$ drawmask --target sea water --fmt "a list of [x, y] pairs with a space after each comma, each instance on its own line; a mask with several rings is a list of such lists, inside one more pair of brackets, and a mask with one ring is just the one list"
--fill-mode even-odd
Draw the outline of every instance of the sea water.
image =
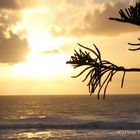
[[139, 140], [140, 136], [140, 95], [108, 95], [105, 100], [98, 100], [96, 96], [90, 96], [85, 96], [0, 96], [0, 140], [16, 140], [20, 139], [25, 140], [29, 139], [44, 140]]

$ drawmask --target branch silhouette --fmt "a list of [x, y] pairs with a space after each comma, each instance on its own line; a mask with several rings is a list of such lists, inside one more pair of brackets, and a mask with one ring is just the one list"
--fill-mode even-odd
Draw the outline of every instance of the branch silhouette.
[[135, 6], [130, 6], [129, 8], [125, 8], [125, 10], [120, 9], [119, 13], [120, 17], [121, 18], [115, 18], [111, 17], [108, 19], [113, 20], [121, 22], [125, 22], [130, 23], [135, 25], [140, 26], [140, 2], [138, 2], [140, 1], [136, 2]]
[[[136, 46], [140, 46], [140, 43], [128, 43], [129, 45]], [[140, 47], [134, 49], [130, 48], [129, 50], [131, 51], [135, 51], [140, 50]], [[137, 39], [140, 41], [140, 38]]]
[[[124, 81], [126, 72], [140, 72], [140, 68], [126, 68], [122, 66], [118, 66], [106, 60], [102, 60], [100, 51], [99, 50], [96, 46], [97, 45], [93, 44], [94, 48], [93, 50], [78, 43], [79, 46], [86, 50], [86, 51], [81, 51], [83, 50], [79, 49], [79, 53], [76, 49], [74, 54], [69, 61], [68, 61], [65, 63], [70, 64], [75, 68], [82, 67], [84, 66], [85, 68], [77, 75], [72, 77], [75, 78], [76, 78], [80, 76], [84, 73], [87, 72], [87, 74], [83, 80], [83, 82], [89, 79], [87, 86], [88, 86], [89, 92], [91, 96], [97, 89], [97, 95], [99, 100], [100, 96], [100, 94], [102, 90], [104, 91], [103, 94], [103, 99], [105, 99], [106, 91], [110, 82], [111, 82], [113, 77], [117, 72], [121, 72], [123, 73], [121, 81], [121, 88], [123, 88]], [[140, 26], [140, 1], [139, 1], [133, 6], [128, 7], [130, 8], [125, 8], [125, 10], [120, 9], [119, 13], [120, 17], [121, 18], [109, 18], [110, 20], [114, 20], [120, 22], [133, 24], [139, 26]], [[140, 50], [140, 47], [138, 47], [136, 46], [140, 46], [140, 43], [128, 43], [129, 45], [134, 46], [137, 48], [130, 48], [129, 50], [131, 51], [135, 51]], [[92, 53], [94, 57], [93, 59], [90, 54], [91, 53]], [[140, 38], [137, 39], [140, 41]]]
[[[75, 50], [74, 49], [75, 53], [74, 54], [69, 61], [66, 62], [66, 64], [70, 64], [75, 68], [85, 66], [84, 70], [81, 71], [78, 75], [74, 76], [72, 76], [72, 78], [76, 78], [80, 76], [84, 73], [87, 72], [87, 74], [83, 80], [82, 82], [86, 81], [88, 78], [89, 80], [87, 85], [89, 90], [90, 95], [91, 95], [96, 91], [94, 90], [98, 89], [97, 96], [99, 100], [100, 96], [100, 93], [102, 89], [104, 90], [103, 99], [105, 99], [106, 91], [109, 84], [112, 80], [113, 76], [118, 72], [123, 72], [123, 74], [121, 82], [121, 89], [123, 86], [124, 80], [126, 72], [140, 72], [140, 68], [125, 68], [121, 66], [118, 66], [106, 60], [102, 60], [100, 51], [99, 50], [96, 46], [97, 45], [93, 44], [94, 48], [94, 50], [93, 50], [78, 43], [78, 45], [86, 50], [90, 51], [89, 52], [85, 51], [83, 51], [80, 49], [79, 48], [79, 52]], [[92, 53], [94, 57], [94, 58], [91, 57], [90, 53]]]
[[[139, 1], [137, 2], [136, 2], [135, 6], [130, 6], [129, 8], [125, 8], [125, 10], [120, 9], [119, 13], [120, 17], [121, 18], [115, 18], [111, 17], [108, 19], [113, 20], [120, 22], [128, 23], [133, 24], [139, 26], [140, 26], [140, 1]], [[129, 45], [136, 46], [140, 46], [140, 43], [135, 43], [137, 44], [133, 43], [128, 43]], [[132, 48], [128, 50], [132, 51], [135, 51], [140, 50], [140, 47], [133, 49]], [[138, 40], [140, 41], [139, 37]]]

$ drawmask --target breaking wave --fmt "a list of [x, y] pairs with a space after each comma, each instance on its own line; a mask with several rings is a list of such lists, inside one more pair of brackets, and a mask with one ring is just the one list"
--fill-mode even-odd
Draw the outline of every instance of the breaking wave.
[[[136, 130], [140, 129], [140, 122], [128, 121], [124, 120], [124, 121], [106, 121], [108, 120], [102, 121], [96, 121], [98, 120], [92, 121], [84, 121], [84, 122], [81, 120], [75, 121], [77, 120], [70, 120], [55, 118], [51, 118], [53, 119], [44, 119], [40, 121], [41, 120], [36, 119], [28, 120], [27, 119], [20, 121], [22, 120], [15, 121], [1, 122], [0, 125], [0, 129], [60, 129], [64, 130], [65, 129], [69, 130], [76, 129], [80, 130], [93, 129], [106, 129], [123, 130]], [[56, 122], [53, 120], [57, 120]]]

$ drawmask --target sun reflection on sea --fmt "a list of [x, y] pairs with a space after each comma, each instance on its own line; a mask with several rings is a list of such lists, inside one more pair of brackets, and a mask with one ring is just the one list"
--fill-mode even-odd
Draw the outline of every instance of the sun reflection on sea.
[[51, 132], [52, 134], [52, 131], [42, 131], [40, 132], [27, 132], [19, 133], [18, 136], [20, 138], [33, 139], [48, 139], [52, 136]]

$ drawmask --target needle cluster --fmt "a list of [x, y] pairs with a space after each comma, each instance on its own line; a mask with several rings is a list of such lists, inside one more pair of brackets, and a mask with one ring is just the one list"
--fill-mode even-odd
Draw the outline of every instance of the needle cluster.
[[[71, 77], [76, 78], [83, 74], [84, 72], [88, 72], [87, 73], [85, 77], [82, 82], [87, 81], [85, 80], [89, 79], [87, 86], [88, 86], [89, 92], [91, 96], [95, 91], [97, 88], [98, 90], [98, 98], [99, 100], [101, 90], [104, 88], [104, 92], [103, 97], [105, 100], [106, 90], [108, 86], [109, 82], [111, 82], [112, 78], [115, 74], [115, 73], [119, 71], [123, 71], [123, 75], [121, 85], [122, 88], [123, 86], [125, 74], [125, 68], [123, 67], [119, 67], [116, 65], [106, 60], [102, 60], [100, 52], [98, 48], [93, 43], [94, 49], [94, 50], [91, 49], [80, 44], [77, 44], [81, 47], [89, 51], [90, 52], [84, 51], [83, 52], [80, 48], [79, 51], [79, 52], [75, 50], [75, 52], [73, 56], [72, 55], [70, 61], [65, 62], [68, 64], [72, 64], [74, 68], [79, 68], [77, 67], [85, 66], [84, 70], [81, 71], [78, 75], [74, 76]], [[90, 54], [91, 53], [92, 53], [94, 57], [93, 59]]]
[[[140, 26], [140, 1], [139, 1], [137, 2], [136, 2], [135, 6], [130, 6], [129, 8], [125, 8], [123, 11], [121, 8], [119, 12], [120, 18], [112, 18], [112, 17], [108, 19], [117, 21], [122, 22], [124, 22], [132, 24], [139, 26]], [[129, 45], [136, 46], [140, 46], [140, 43], [128, 43]], [[128, 50], [132, 51], [135, 51], [140, 50], [140, 47], [135, 48], [134, 49], [132, 48]], [[139, 37], [138, 40], [140, 41]]]
[[120, 9], [119, 13], [120, 17], [121, 18], [108, 18], [111, 20], [115, 20], [121, 22], [126, 22], [140, 26], [140, 2], [138, 2], [140, 1], [136, 2], [135, 6], [130, 6], [129, 8], [125, 8], [125, 10]]

